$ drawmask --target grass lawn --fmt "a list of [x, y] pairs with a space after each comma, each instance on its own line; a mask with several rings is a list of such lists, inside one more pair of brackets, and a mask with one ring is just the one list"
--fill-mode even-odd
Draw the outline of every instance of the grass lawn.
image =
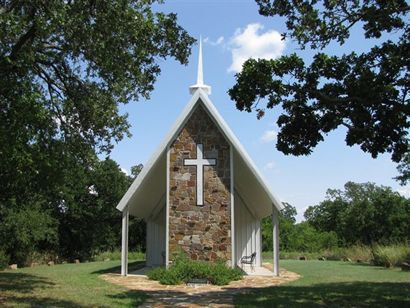
[[302, 276], [299, 280], [275, 287], [262, 289], [247, 295], [239, 295], [235, 297], [235, 306], [257, 307], [316, 307], [320, 306], [333, 307], [410, 307], [410, 272], [403, 272], [399, 269], [388, 269], [368, 265], [334, 261], [313, 261], [282, 260], [280, 266], [290, 271], [296, 272]]
[[[283, 260], [280, 266], [303, 276], [299, 280], [276, 287], [262, 289], [246, 295], [239, 295], [235, 297], [235, 306], [260, 307], [315, 307], [320, 306], [341, 307], [410, 307], [410, 273], [395, 269], [387, 269], [361, 264], [356, 264], [333, 261], [309, 261]], [[143, 293], [129, 290], [106, 282], [98, 277], [102, 273], [119, 271], [119, 261], [109, 261], [78, 264], [70, 264], [19, 269], [14, 271], [9, 270], [0, 272], [0, 306], [42, 307], [46, 306], [67, 307], [120, 307], [127, 306], [134, 307], [144, 302], [147, 296]], [[142, 265], [142, 261], [131, 263], [130, 268], [136, 268]]]
[[[109, 261], [107, 262], [96, 262], [77, 264], [67, 264], [51, 266], [41, 266], [33, 268], [25, 268], [11, 271], [11, 270], [0, 272], [0, 306], [39, 307], [88, 307], [92, 306], [105, 307], [117, 307], [130, 306], [134, 307], [144, 302], [146, 296], [141, 292], [131, 291], [104, 281], [97, 276], [107, 272], [119, 272], [119, 267], [120, 261]], [[143, 262], [133, 262], [129, 267], [137, 267]]]

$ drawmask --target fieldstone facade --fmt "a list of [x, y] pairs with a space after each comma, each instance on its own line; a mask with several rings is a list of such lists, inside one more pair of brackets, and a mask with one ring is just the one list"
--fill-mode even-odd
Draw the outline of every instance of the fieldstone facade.
[[[223, 135], [202, 106], [198, 105], [170, 148], [169, 177], [169, 250], [170, 258], [181, 249], [185, 251], [192, 260], [199, 260], [214, 261], [220, 259], [231, 261], [231, 206], [230, 167], [230, 146]], [[197, 144], [203, 144], [203, 153], [205, 159], [216, 159], [216, 166], [204, 166], [203, 180], [203, 192], [204, 206], [197, 206], [197, 199], [196, 166], [184, 166], [184, 159], [197, 159]]]

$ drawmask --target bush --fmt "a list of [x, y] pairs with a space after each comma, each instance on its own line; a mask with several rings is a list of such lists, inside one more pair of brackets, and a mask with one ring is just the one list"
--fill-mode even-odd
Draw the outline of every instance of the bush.
[[9, 258], [5, 253], [4, 251], [0, 250], [0, 270], [4, 270], [8, 266], [9, 262]]
[[387, 267], [388, 268], [394, 266], [398, 266], [402, 263], [410, 260], [410, 246], [406, 245], [393, 245], [387, 246], [377, 245], [372, 248], [373, 262], [375, 265]]
[[193, 279], [206, 279], [211, 283], [215, 285], [225, 285], [234, 280], [238, 280], [242, 278], [242, 271], [239, 269], [233, 269], [226, 266], [224, 261], [220, 261], [215, 263], [200, 261], [193, 261], [181, 254], [176, 257], [172, 266], [168, 270], [163, 267], [153, 269], [147, 273], [148, 279], [159, 281], [161, 284], [170, 285], [185, 283]]
[[8, 238], [4, 245], [4, 249], [10, 257], [10, 262], [19, 264], [19, 266], [27, 265], [30, 261], [30, 256], [37, 252], [47, 251], [51, 247], [55, 245], [58, 239], [57, 230], [57, 222], [52, 216], [50, 211], [43, 210], [41, 206], [41, 201], [34, 201], [18, 208], [16, 204], [12, 203], [9, 210], [4, 214], [4, 220], [0, 225], [0, 238]]

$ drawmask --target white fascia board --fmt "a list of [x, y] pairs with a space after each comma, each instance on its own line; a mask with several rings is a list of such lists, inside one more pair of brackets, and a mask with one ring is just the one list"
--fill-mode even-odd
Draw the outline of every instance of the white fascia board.
[[203, 91], [199, 89], [197, 93], [199, 92], [199, 95], [208, 110], [214, 118], [218, 125], [225, 135], [226, 137], [246, 163], [247, 166], [260, 184], [269, 197], [272, 202], [279, 211], [283, 208], [282, 202], [274, 195], [268, 187], [263, 177], [258, 170], [258, 169], [238, 139], [234, 134], [230, 128], [222, 117], [217, 110], [208, 97]]
[[194, 94], [189, 102], [180, 115], [177, 120], [172, 127], [169, 132], [160, 144], [157, 149], [143, 168], [140, 173], [133, 182], [129, 188], [120, 201], [116, 208], [121, 211], [126, 207], [153, 167], [159, 159], [163, 153], [165, 153], [169, 144], [171, 143], [176, 135], [179, 131], [182, 126], [186, 121], [188, 119], [194, 108], [194, 107], [199, 100], [200, 92], [202, 90], [197, 90]]
[[268, 187], [264, 179], [242, 145], [217, 110], [205, 92], [200, 87], [193, 95], [191, 99], [172, 127], [167, 136], [163, 140], [148, 162], [143, 168], [141, 172], [134, 181], [123, 197], [120, 201], [116, 208], [122, 212], [129, 202], [160, 157], [167, 149], [187, 120], [194, 109], [195, 105], [201, 101], [214, 119], [228, 140], [243, 159], [248, 167], [251, 171], [269, 197], [275, 207], [280, 211], [283, 207], [282, 203], [275, 196]]

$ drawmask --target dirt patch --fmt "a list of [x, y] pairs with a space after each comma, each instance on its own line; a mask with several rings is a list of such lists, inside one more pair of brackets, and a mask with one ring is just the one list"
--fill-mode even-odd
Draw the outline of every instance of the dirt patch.
[[[129, 289], [142, 291], [151, 297], [140, 307], [233, 307], [233, 298], [235, 294], [244, 293], [248, 293], [254, 289], [270, 287], [291, 281], [296, 280], [300, 277], [298, 274], [282, 269], [280, 271], [280, 277], [256, 276], [245, 276], [241, 281], [234, 281], [225, 286], [221, 286], [207, 285], [195, 288], [185, 285], [177, 285], [173, 286], [161, 285], [159, 282], [150, 280], [146, 277], [142, 276], [131, 276], [123, 277], [117, 274], [107, 274], [101, 275], [101, 278], [112, 283], [123, 286]], [[269, 263], [265, 266], [269, 269]]]

